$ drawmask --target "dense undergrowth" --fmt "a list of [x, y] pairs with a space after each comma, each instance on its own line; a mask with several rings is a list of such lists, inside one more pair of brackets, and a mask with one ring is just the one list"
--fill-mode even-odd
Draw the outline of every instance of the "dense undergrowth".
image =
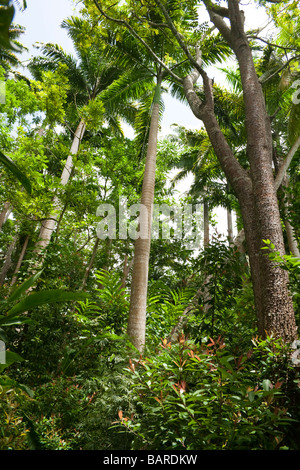
[[[149, 287], [147, 345], [143, 356], [139, 355], [128, 342], [125, 335], [128, 309], [128, 298], [121, 286], [118, 273], [99, 272], [95, 275], [99, 286], [88, 299], [71, 305], [52, 304], [36, 308], [30, 313], [31, 323], [5, 329], [8, 342], [15, 355], [15, 362], [2, 369], [0, 379], [0, 450], [133, 450], [140, 449], [163, 450], [246, 450], [300, 449], [299, 407], [300, 377], [297, 362], [297, 350], [293, 350], [279, 339], [268, 336], [264, 339], [257, 336], [250, 278], [238, 253], [221, 243], [208, 249], [204, 258], [198, 260], [198, 278], [187, 287], [172, 288], [159, 280], [151, 282]], [[205, 290], [197, 296], [199, 282], [205, 280]], [[181, 316], [192, 303], [193, 307], [182, 322]], [[180, 328], [173, 329], [179, 321]]]

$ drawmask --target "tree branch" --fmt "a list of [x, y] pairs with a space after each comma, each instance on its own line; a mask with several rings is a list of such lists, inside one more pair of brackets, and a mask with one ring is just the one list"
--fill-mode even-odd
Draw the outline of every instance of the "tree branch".
[[286, 51], [299, 51], [299, 48], [284, 46], [273, 43], [256, 35], [247, 35], [248, 39], [253, 39], [258, 40], [272, 47], [282, 49]]
[[187, 56], [191, 63], [195, 68], [197, 70], [201, 73], [201, 67], [198, 62], [194, 57], [189, 50], [189, 49], [185, 43], [182, 36], [177, 30], [167, 10], [160, 0], [154, 0], [156, 4], [162, 12], [164, 14], [166, 21], [178, 43]]
[[274, 185], [276, 190], [278, 190], [283, 181], [284, 178], [287, 170], [296, 152], [300, 146], [300, 135], [289, 151], [286, 157], [282, 163], [279, 169], [275, 179]]
[[127, 21], [114, 18], [109, 15], [103, 11], [97, 0], [94, 0], [94, 3], [97, 8], [102, 15], [108, 20], [124, 26], [128, 29], [131, 33], [147, 50], [154, 60], [166, 70], [170, 76], [172, 76], [177, 82], [182, 83], [183, 82], [182, 78], [178, 76], [160, 59], [150, 47], [141, 37], [131, 26]]
[[231, 30], [226, 23], [223, 18], [222, 15], [217, 13], [218, 10], [217, 5], [211, 4], [213, 3], [209, 0], [204, 0], [204, 3], [208, 13], [212, 22], [222, 35], [232, 49], [233, 49], [233, 44], [232, 39]]
[[266, 83], [273, 78], [279, 73], [283, 70], [294, 60], [298, 60], [300, 57], [300, 55], [298, 55], [296, 56], [291, 58], [286, 61], [285, 64], [278, 69], [272, 74], [270, 76], [263, 80], [261, 76], [259, 79], [258, 79], [261, 84], [265, 84]]

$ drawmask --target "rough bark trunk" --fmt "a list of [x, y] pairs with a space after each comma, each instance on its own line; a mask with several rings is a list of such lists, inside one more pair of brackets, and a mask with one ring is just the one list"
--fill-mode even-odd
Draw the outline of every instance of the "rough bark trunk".
[[146, 238], [138, 237], [135, 242], [134, 258], [132, 276], [129, 317], [128, 322], [127, 334], [133, 345], [142, 353], [145, 344], [146, 324], [146, 314], [147, 294], [148, 276], [149, 260], [151, 241], [152, 215], [154, 197], [157, 144], [159, 124], [161, 85], [162, 78], [159, 76], [157, 82], [151, 117], [147, 152], [141, 199], [141, 205], [147, 209], [146, 234]]
[[259, 334], [263, 336], [267, 333], [281, 336], [287, 341], [293, 341], [296, 337], [297, 331], [292, 301], [288, 288], [288, 274], [277, 265], [271, 262], [265, 251], [261, 250], [264, 238], [272, 241], [280, 254], [284, 254], [284, 245], [277, 197], [272, 168], [272, 141], [270, 120], [266, 112], [263, 94], [255, 69], [250, 47], [243, 29], [243, 18], [236, 0], [229, 0], [228, 3], [231, 28], [228, 27], [221, 17], [210, 10], [210, 2], [206, 2], [209, 13], [212, 21], [222, 34], [234, 51], [239, 64], [242, 82], [246, 115], [247, 153], [250, 166], [250, 177], [237, 161], [217, 122], [214, 112], [212, 82], [203, 70], [198, 67], [199, 74], [202, 76], [205, 95], [205, 102], [201, 102], [194, 89], [193, 84], [195, 77], [189, 76], [184, 81], [184, 88], [186, 97], [195, 116], [202, 120], [223, 170], [239, 201], [243, 218], [246, 242], [249, 256], [256, 309], [257, 313]]
[[[256, 250], [262, 247], [263, 240], [269, 239], [283, 257], [285, 250], [276, 190], [274, 183], [272, 164], [273, 145], [270, 119], [266, 111], [264, 96], [255, 69], [251, 49], [243, 29], [243, 19], [236, 0], [232, 0], [228, 2], [231, 25], [231, 35], [235, 53], [239, 64], [242, 83], [246, 117], [247, 148], [253, 191], [254, 212], [256, 219]], [[259, 260], [262, 283], [262, 306], [259, 319], [259, 326], [260, 334], [269, 333], [278, 334], [288, 341], [294, 340], [296, 336], [296, 327], [292, 300], [288, 288], [288, 273], [270, 261], [269, 257], [260, 250], [259, 255]]]

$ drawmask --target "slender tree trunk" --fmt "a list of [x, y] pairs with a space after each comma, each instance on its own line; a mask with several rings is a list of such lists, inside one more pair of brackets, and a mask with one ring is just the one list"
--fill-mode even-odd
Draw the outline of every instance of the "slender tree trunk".
[[[140, 237], [136, 239], [135, 246], [132, 276], [130, 306], [127, 334], [135, 347], [142, 353], [145, 344], [146, 322], [146, 312], [147, 294], [148, 276], [149, 260], [151, 241], [152, 216], [154, 197], [157, 144], [159, 124], [161, 85], [162, 78], [159, 75], [157, 82], [152, 110], [145, 169], [142, 190], [141, 201], [141, 205], [147, 209], [146, 234], [145, 238]], [[139, 227], [143, 229], [146, 227]]]
[[288, 241], [289, 249], [293, 256], [298, 257], [300, 258], [300, 251], [299, 251], [297, 239], [296, 240], [294, 229], [293, 227], [287, 219], [284, 222]]
[[287, 162], [290, 163], [291, 159], [291, 155], [293, 156], [300, 144], [300, 137], [292, 147], [285, 159], [278, 156], [275, 146], [273, 148], [273, 161], [275, 169], [276, 176], [275, 181], [275, 190], [283, 192], [283, 201], [281, 209], [283, 213], [283, 219], [285, 227], [289, 250], [293, 256], [300, 257], [297, 239], [296, 240], [294, 229], [288, 219], [289, 204], [285, 197], [285, 193], [288, 187], [289, 183], [289, 179], [285, 171], [287, 167]]
[[[102, 268], [103, 271], [109, 271], [110, 265], [110, 264], [112, 241], [109, 237], [105, 240], [106, 244], [105, 263], [105, 264]], [[103, 289], [103, 287], [104, 287], [102, 283], [98, 283], [97, 289]]]
[[208, 204], [205, 200], [204, 202], [203, 207], [203, 215], [204, 233], [204, 239], [203, 243], [204, 247], [208, 246], [209, 244], [209, 209]]
[[11, 210], [10, 208], [10, 204], [9, 202], [5, 202], [4, 206], [0, 214], [0, 230], [2, 230], [2, 227], [3, 225], [6, 221], [9, 215]]
[[27, 235], [24, 242], [20, 255], [16, 266], [15, 269], [12, 280], [11, 281], [11, 287], [16, 283], [18, 274], [22, 263], [26, 252], [29, 240], [29, 235]]
[[126, 254], [124, 259], [123, 270], [122, 279], [121, 281], [122, 289], [125, 289], [126, 285], [126, 281], [128, 277], [130, 270], [133, 264], [133, 257], [128, 263], [128, 255]]
[[230, 244], [233, 243], [233, 224], [232, 213], [231, 209], [227, 208], [227, 230], [229, 242]]
[[83, 290], [85, 286], [89, 275], [92, 267], [94, 263], [97, 252], [98, 247], [100, 240], [97, 236], [92, 252], [91, 258], [89, 263], [85, 271], [85, 272], [80, 289], [81, 290]]
[[68, 204], [68, 202], [65, 202], [63, 209], [62, 209], [57, 222], [55, 236], [55, 242], [56, 240], [57, 242], [62, 220], [67, 208]]
[[15, 248], [17, 242], [18, 236], [16, 233], [11, 243], [8, 248], [5, 259], [0, 275], [0, 285], [1, 287], [4, 283], [6, 278], [6, 276], [11, 266], [11, 260], [12, 254]]
[[[59, 217], [60, 207], [59, 199], [54, 195], [53, 206], [53, 210], [50, 216], [42, 222], [42, 225], [39, 236], [39, 239], [36, 244], [34, 252], [37, 256], [41, 254], [42, 251], [46, 249], [49, 243]], [[82, 120], [78, 126], [75, 132], [69, 156], [68, 157], [61, 176], [61, 185], [65, 186], [68, 182], [73, 168], [73, 157], [78, 153], [79, 149], [85, 130], [85, 124]], [[43, 256], [41, 261], [39, 259], [39, 263], [43, 262]]]

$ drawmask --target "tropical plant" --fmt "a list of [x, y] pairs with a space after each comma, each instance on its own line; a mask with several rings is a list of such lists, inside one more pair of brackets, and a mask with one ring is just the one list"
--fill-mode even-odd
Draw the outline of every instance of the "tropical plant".
[[[154, 200], [154, 194], [156, 159], [161, 97], [163, 82], [177, 83], [179, 73], [186, 74], [190, 67], [183, 58], [181, 48], [174, 44], [171, 31], [160, 24], [161, 13], [154, 3], [146, 9], [142, 5], [133, 10], [127, 11], [125, 6], [116, 6], [112, 15], [111, 11], [107, 12], [98, 1], [88, 2], [84, 3], [91, 9], [92, 2], [96, 8], [110, 23], [115, 25], [119, 34], [122, 30], [121, 50], [125, 41], [133, 42], [135, 50], [139, 50], [143, 61], [139, 60], [140, 66], [146, 71], [148, 70], [155, 80], [151, 113], [145, 169], [141, 199], [141, 206], [145, 207], [144, 218], [140, 218], [140, 226], [144, 234], [136, 239], [134, 261], [132, 277], [130, 310], [128, 328], [128, 334], [132, 339], [133, 343], [139, 350], [143, 349], [145, 342], [147, 290], [149, 261], [151, 241], [151, 210]], [[176, 5], [169, 4], [169, 14], [175, 21], [180, 21], [189, 35], [195, 29], [197, 13], [193, 4], [183, 10], [178, 9]], [[225, 47], [222, 51], [211, 55], [210, 60], [218, 60], [222, 55], [228, 53]], [[141, 27], [145, 23], [150, 25], [148, 37], [140, 33]], [[178, 92], [176, 85], [174, 93]], [[211, 51], [215, 45], [211, 44]], [[139, 125], [143, 130], [145, 126], [141, 126]]]
[[[292, 370], [292, 364], [287, 365], [289, 355], [288, 348], [280, 341], [268, 337], [265, 342], [254, 341], [252, 349], [236, 357], [228, 350], [221, 337], [206, 341], [200, 346], [182, 335], [176, 345], [163, 340], [157, 353], [131, 362], [127, 370], [128, 378], [133, 381], [133, 387], [136, 399], [136, 412], [129, 414], [126, 409], [120, 409], [118, 426], [132, 433], [132, 449], [161, 450], [214, 450], [218, 449], [237, 450], [249, 449], [254, 450], [273, 450], [293, 446], [293, 418], [298, 414], [293, 405], [293, 398], [287, 391], [290, 385], [290, 379], [285, 376], [287, 368]], [[291, 437], [290, 441], [286, 437], [289, 432]], [[272, 361], [268, 351], [272, 351]], [[267, 368], [265, 360], [269, 356]]]
[[[70, 120], [69, 125], [71, 129], [76, 121], [76, 129], [73, 135], [70, 152], [62, 172], [60, 182], [62, 186], [67, 185], [74, 169], [74, 158], [78, 154], [79, 148], [86, 130], [96, 132], [105, 122], [120, 133], [118, 118], [121, 115], [131, 121], [133, 113], [133, 107], [125, 106], [116, 112], [110, 108], [110, 103], [106, 103], [102, 96], [103, 92], [119, 77], [123, 70], [113, 61], [104, 57], [103, 50], [95, 45], [87, 50], [80, 41], [81, 26], [83, 28], [86, 23], [76, 18], [72, 18], [63, 22], [63, 27], [67, 29], [73, 41], [79, 60], [66, 52], [59, 46], [54, 44], [45, 44], [42, 48], [43, 56], [34, 58], [29, 67], [36, 79], [44, 79], [46, 71], [55, 71], [64, 66], [64, 75], [68, 80], [70, 88], [66, 104], [69, 108], [64, 120]], [[54, 196], [53, 212], [50, 217], [43, 221], [39, 241], [36, 247], [37, 254], [46, 248], [49, 243], [61, 209], [58, 197]]]

